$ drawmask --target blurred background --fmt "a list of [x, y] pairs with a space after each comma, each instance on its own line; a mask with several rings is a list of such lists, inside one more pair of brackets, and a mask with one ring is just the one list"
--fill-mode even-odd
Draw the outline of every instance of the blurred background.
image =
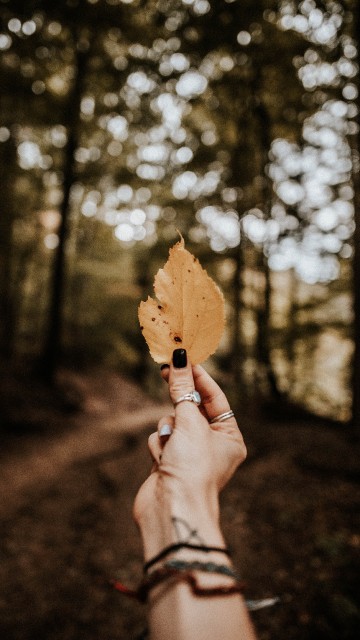
[[[249, 438], [250, 463], [226, 495], [228, 522], [238, 519], [249, 560], [238, 557], [245, 572], [284, 594], [285, 607], [258, 620], [260, 638], [358, 638], [359, 609], [355, 597], [354, 555], [360, 545], [355, 517], [360, 416], [359, 93], [359, 3], [355, 0], [101, 0], [0, 0], [0, 164], [1, 194], [0, 235], [0, 406], [2, 506], [4, 510], [2, 581], [5, 591], [0, 626], [4, 640], [40, 638], [134, 638], [141, 622], [133, 605], [121, 604], [91, 580], [121, 561], [129, 574], [138, 569], [141, 555], [133, 525], [113, 519], [120, 500], [130, 522], [131, 502], [145, 472], [146, 438], [166, 404], [166, 393], [139, 329], [136, 307], [152, 290], [153, 277], [181, 232], [187, 245], [224, 291], [228, 321], [221, 345], [207, 366], [225, 388]], [[307, 548], [307, 568], [290, 543], [300, 534], [298, 550]], [[61, 595], [50, 588], [63, 568]], [[316, 525], [302, 528], [316, 510]], [[252, 519], [250, 529], [243, 523], [244, 510]], [[239, 539], [229, 525], [228, 537]], [[283, 540], [275, 552], [274, 537]], [[295, 454], [299, 465], [288, 467]], [[135, 470], [130, 481], [125, 470]]]

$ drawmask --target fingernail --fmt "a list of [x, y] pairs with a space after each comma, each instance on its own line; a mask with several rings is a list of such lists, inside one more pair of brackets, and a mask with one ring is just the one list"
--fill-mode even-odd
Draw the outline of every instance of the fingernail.
[[169, 368], [169, 365], [167, 364], [162, 364], [160, 368], [162, 370], [166, 369], [164, 368]]
[[187, 357], [186, 350], [181, 348], [173, 351], [173, 364], [175, 368], [185, 368], [187, 365]]
[[159, 431], [159, 435], [160, 437], [165, 436], [170, 436], [172, 433], [172, 427], [168, 424], [163, 424]]

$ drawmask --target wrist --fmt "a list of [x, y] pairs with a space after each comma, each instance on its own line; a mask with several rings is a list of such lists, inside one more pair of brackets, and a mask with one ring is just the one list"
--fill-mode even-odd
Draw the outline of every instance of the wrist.
[[162, 486], [159, 490], [157, 499], [153, 501], [150, 508], [138, 509], [135, 514], [135, 519], [139, 527], [143, 542], [145, 562], [156, 555], [165, 547], [181, 542], [188, 542], [192, 544], [219, 547], [224, 547], [225, 545], [219, 522], [219, 505], [217, 493], [210, 492], [201, 494], [194, 492], [190, 495], [184, 495], [183, 491], [179, 492], [166, 490]]

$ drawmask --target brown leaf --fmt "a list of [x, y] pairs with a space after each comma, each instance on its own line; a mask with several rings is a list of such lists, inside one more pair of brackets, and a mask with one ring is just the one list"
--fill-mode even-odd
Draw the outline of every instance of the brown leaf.
[[146, 302], [142, 301], [139, 307], [139, 319], [142, 332], [149, 347], [152, 358], [158, 363], [169, 363], [174, 349], [182, 347], [187, 350], [190, 361], [194, 364], [201, 363], [214, 353], [219, 343], [225, 324], [224, 298], [219, 288], [192, 254], [185, 249], [183, 238], [169, 250], [169, 258], [163, 269], [160, 269], [155, 277], [154, 288], [157, 300], [149, 296]]

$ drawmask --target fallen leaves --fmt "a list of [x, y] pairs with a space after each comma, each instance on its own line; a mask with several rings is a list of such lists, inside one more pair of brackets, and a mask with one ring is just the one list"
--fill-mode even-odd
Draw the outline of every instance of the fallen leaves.
[[156, 299], [150, 297], [140, 303], [138, 312], [141, 329], [153, 359], [158, 363], [170, 363], [173, 350], [180, 347], [186, 349], [190, 360], [194, 364], [201, 363], [214, 353], [219, 343], [225, 324], [225, 310], [223, 294], [194, 256], [185, 249], [183, 237], [179, 242], [170, 249], [168, 262], [155, 275], [154, 288]]

